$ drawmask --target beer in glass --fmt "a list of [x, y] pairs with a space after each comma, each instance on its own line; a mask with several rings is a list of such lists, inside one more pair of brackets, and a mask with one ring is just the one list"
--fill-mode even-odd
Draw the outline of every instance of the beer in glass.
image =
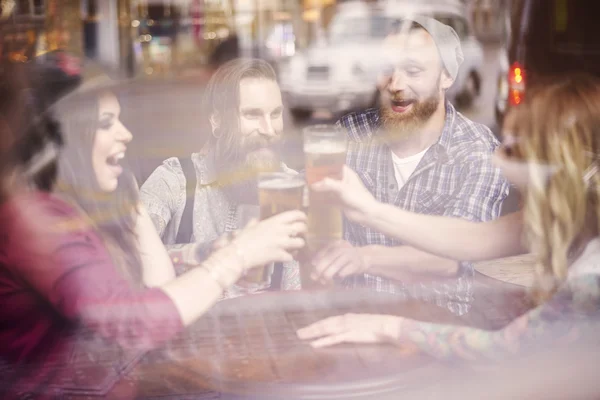
[[[301, 176], [281, 172], [283, 173], [263, 173], [258, 176], [258, 185], [260, 212], [260, 219], [263, 220], [284, 212], [294, 210], [302, 210], [305, 185], [304, 180]], [[245, 280], [255, 283], [263, 283], [267, 278], [267, 274], [271, 270], [270, 265], [249, 270]]]
[[342, 239], [343, 221], [341, 210], [329, 201], [326, 194], [318, 193], [311, 190], [311, 185], [325, 178], [341, 179], [346, 159], [347, 147], [346, 135], [343, 130], [333, 125], [317, 125], [304, 129], [304, 144], [306, 179], [309, 186], [309, 241], [322, 242], [328, 242]]
[[328, 244], [341, 239], [343, 235], [343, 216], [341, 210], [328, 199], [328, 195], [311, 190], [311, 185], [326, 178], [342, 179], [344, 166], [346, 161], [347, 145], [346, 134], [342, 129], [332, 125], [317, 125], [305, 128], [304, 135], [305, 170], [308, 187], [308, 222], [307, 249], [300, 268], [301, 281], [303, 289], [312, 288], [319, 288], [324, 287], [310, 278], [313, 268], [311, 260], [318, 251]]

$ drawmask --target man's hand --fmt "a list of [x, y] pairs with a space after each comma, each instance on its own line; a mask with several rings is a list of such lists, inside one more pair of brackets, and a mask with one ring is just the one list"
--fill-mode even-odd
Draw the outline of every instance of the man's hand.
[[315, 280], [325, 284], [330, 282], [335, 278], [345, 278], [352, 275], [364, 273], [369, 267], [368, 259], [360, 247], [355, 247], [346, 241], [339, 241], [329, 245], [323, 249], [313, 258], [312, 263], [314, 267], [311, 277]]
[[311, 189], [316, 192], [325, 193], [329, 195], [328, 199], [338, 204], [342, 209], [345, 215], [349, 220], [360, 223], [369, 219], [370, 215], [377, 210], [380, 204], [373, 196], [364, 185], [360, 177], [351, 169], [344, 165], [343, 180], [338, 180], [327, 178], [312, 185]]

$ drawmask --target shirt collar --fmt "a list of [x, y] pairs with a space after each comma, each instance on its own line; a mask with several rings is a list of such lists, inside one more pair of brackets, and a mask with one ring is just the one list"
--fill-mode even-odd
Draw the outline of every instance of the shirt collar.
[[451, 103], [446, 101], [445, 105], [446, 113], [444, 126], [442, 132], [436, 144], [436, 145], [440, 147], [447, 153], [449, 153], [452, 142], [452, 136], [458, 132], [454, 131], [459, 128], [457, 124], [455, 124], [456, 115], [456, 111], [454, 107]]
[[196, 168], [199, 173], [199, 180], [201, 185], [209, 185], [213, 183], [217, 180], [217, 171], [215, 157], [213, 150], [206, 153], [192, 153], [192, 160]]

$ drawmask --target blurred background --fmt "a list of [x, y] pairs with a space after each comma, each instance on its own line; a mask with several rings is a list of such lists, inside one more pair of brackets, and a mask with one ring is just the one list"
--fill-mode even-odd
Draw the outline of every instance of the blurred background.
[[299, 154], [300, 129], [308, 124], [333, 120], [348, 112], [376, 105], [377, 94], [375, 84], [379, 60], [372, 52], [385, 33], [387, 24], [407, 13], [428, 14], [452, 26], [460, 36], [466, 60], [449, 96], [468, 117], [489, 126], [495, 133], [502, 114], [502, 92], [508, 71], [506, 43], [510, 33], [510, 11], [512, 0], [228, 0], [0, 0], [2, 19], [0, 54], [15, 61], [37, 64], [44, 72], [44, 78], [58, 82], [90, 81], [107, 74], [117, 83], [123, 110], [123, 120], [136, 137], [130, 148], [130, 161], [140, 184], [163, 159], [199, 150], [208, 133], [197, 129], [202, 118], [197, 109], [205, 84], [220, 63], [237, 56], [259, 57], [269, 61], [278, 73], [286, 107], [286, 144], [288, 163], [293, 167], [302, 163]]

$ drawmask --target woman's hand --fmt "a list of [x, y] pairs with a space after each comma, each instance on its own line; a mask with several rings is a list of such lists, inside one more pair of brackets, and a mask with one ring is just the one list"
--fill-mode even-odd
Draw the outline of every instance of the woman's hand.
[[339, 202], [347, 218], [351, 220], [359, 223], [367, 219], [369, 214], [376, 208], [378, 203], [369, 191], [364, 186], [358, 175], [345, 165], [342, 180], [336, 180], [327, 178], [312, 185], [312, 190], [330, 195], [333, 201]]
[[385, 343], [394, 342], [399, 339], [400, 329], [402, 318], [397, 316], [369, 314], [347, 314], [339, 316], [330, 317], [298, 330], [297, 334], [300, 339], [310, 341], [311, 346], [319, 348], [342, 343]]
[[242, 230], [237, 233], [235, 238], [231, 243], [237, 250], [243, 261], [243, 269], [245, 270], [274, 262], [288, 262], [293, 260], [292, 253], [304, 247], [305, 241], [301, 236], [307, 232], [307, 219], [306, 214], [300, 211], [288, 211], [259, 222], [252, 221]]
[[239, 230], [235, 230], [224, 234], [210, 244], [210, 252], [218, 251], [219, 250], [226, 247], [232, 243], [233, 241], [238, 235], [240, 231]]

